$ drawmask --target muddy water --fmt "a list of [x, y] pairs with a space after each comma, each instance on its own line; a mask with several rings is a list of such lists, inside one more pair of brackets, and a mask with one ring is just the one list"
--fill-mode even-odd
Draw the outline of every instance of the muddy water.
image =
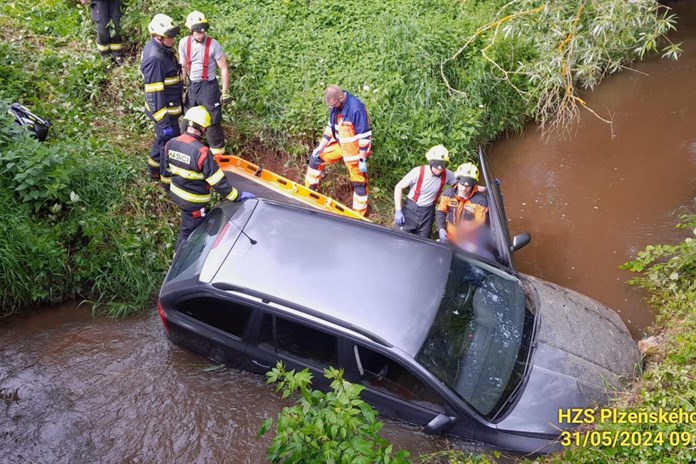
[[[256, 439], [257, 428], [269, 416], [275, 417], [286, 403], [258, 376], [228, 368], [216, 368], [206, 359], [171, 345], [166, 338], [157, 315], [120, 321], [93, 320], [88, 310], [63, 307], [16, 320], [0, 327], [0, 463], [267, 463], [264, 457], [270, 438]], [[445, 449], [447, 445], [442, 439], [433, 439], [405, 425], [387, 422], [383, 435], [398, 447], [412, 451], [415, 455]]]
[[522, 271], [568, 287], [590, 296], [619, 312], [634, 337], [640, 337], [653, 320], [653, 315], [641, 292], [623, 283], [634, 275], [617, 267], [634, 258], [647, 244], [676, 243], [685, 234], [674, 229], [678, 216], [692, 209], [696, 190], [696, 8], [695, 2], [671, 2], [679, 16], [679, 31], [671, 36], [672, 41], [683, 42], [684, 55], [677, 61], [654, 59], [633, 65], [636, 72], [626, 71], [607, 79], [595, 91], [584, 96], [592, 109], [613, 119], [613, 135], [610, 127], [585, 111], [570, 136], [552, 135], [548, 140], [542, 139], [536, 127], [528, 127], [524, 135], [500, 141], [489, 152], [496, 176], [502, 179], [511, 233], [532, 232], [532, 243], [516, 254], [518, 268]]

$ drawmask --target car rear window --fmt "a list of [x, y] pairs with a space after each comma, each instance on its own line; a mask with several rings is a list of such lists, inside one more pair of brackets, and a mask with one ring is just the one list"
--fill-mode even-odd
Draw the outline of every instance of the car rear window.
[[190, 236], [178, 252], [167, 276], [165, 282], [185, 280], [192, 278], [199, 274], [202, 267], [209, 253], [213, 248], [220, 233], [227, 223], [227, 219], [223, 214], [221, 209], [216, 208], [212, 210], [205, 220]]

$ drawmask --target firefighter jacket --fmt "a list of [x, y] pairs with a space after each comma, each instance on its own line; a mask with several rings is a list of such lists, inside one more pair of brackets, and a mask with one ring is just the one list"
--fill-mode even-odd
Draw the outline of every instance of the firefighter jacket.
[[357, 98], [346, 91], [346, 101], [341, 109], [331, 108], [329, 114], [329, 121], [323, 135], [328, 144], [338, 142], [341, 146], [344, 162], [356, 161], [360, 159], [367, 159], [371, 153], [371, 132], [369, 116], [365, 105]]
[[171, 176], [170, 197], [181, 208], [185, 210], [195, 210], [204, 206], [211, 201], [211, 192], [209, 188], [213, 187], [223, 197], [232, 201], [236, 200], [239, 194], [237, 190], [230, 185], [211, 152], [209, 148], [200, 141], [200, 137], [187, 133], [171, 140], [165, 145], [164, 158], [164, 164], [165, 176]]
[[472, 230], [486, 224], [488, 212], [488, 199], [485, 193], [480, 192], [475, 186], [468, 197], [464, 198], [458, 196], [456, 187], [447, 190], [441, 197], [437, 207], [436, 216], [438, 229], [446, 229], [451, 242], [456, 243], [459, 235], [457, 229], [463, 221], [467, 221], [467, 227]]
[[143, 75], [145, 84], [145, 107], [147, 115], [162, 129], [178, 124], [178, 119], [183, 110], [182, 104], [183, 83], [181, 77], [180, 65], [174, 52], [157, 41], [153, 38], [145, 46], [142, 53], [141, 71]]

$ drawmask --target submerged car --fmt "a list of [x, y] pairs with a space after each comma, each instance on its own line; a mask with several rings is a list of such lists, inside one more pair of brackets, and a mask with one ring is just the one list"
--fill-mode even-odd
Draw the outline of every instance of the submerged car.
[[568, 418], [570, 410], [589, 408], [607, 401], [609, 389], [619, 387], [622, 378], [632, 376], [640, 355], [621, 318], [595, 301], [571, 291], [516, 271], [511, 252], [529, 242], [526, 233], [510, 239], [499, 185], [481, 153], [481, 165], [489, 198], [492, 252], [484, 258], [454, 247], [365, 222], [264, 199], [236, 203], [222, 202], [180, 248], [162, 287], [158, 307], [169, 338], [174, 342], [223, 363], [262, 374], [281, 361], [290, 369], [311, 369], [317, 388], [329, 388], [322, 371], [330, 365], [344, 370], [345, 379], [366, 386], [362, 397], [387, 415], [421, 425], [426, 433], [446, 433], [512, 452], [545, 453], [557, 449], [560, 432], [575, 426]]

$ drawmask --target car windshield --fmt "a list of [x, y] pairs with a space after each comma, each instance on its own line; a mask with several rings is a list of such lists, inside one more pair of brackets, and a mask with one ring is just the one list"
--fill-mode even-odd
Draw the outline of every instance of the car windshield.
[[499, 411], [522, 380], [525, 370], [534, 319], [526, 304], [526, 295], [519, 279], [490, 266], [479, 264], [464, 255], [454, 254], [447, 283], [441, 304], [430, 331], [416, 357], [420, 364], [448, 386], [461, 398], [487, 419], [491, 419]]

